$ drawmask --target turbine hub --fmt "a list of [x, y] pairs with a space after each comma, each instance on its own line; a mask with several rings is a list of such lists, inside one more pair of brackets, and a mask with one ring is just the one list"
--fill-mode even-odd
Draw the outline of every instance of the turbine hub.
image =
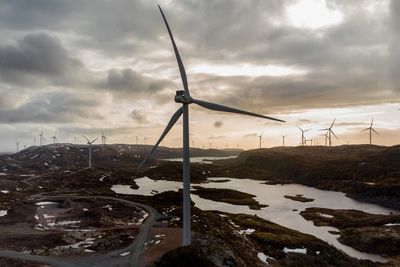
[[189, 96], [189, 98], [185, 96], [185, 94], [184, 90], [177, 90], [176, 92], [175, 99], [174, 97], [175, 102], [185, 104], [189, 104], [191, 103], [191, 99]]

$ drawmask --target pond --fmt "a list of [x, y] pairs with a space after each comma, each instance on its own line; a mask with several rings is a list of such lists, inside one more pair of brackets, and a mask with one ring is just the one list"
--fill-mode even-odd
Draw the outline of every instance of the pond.
[[[202, 183], [201, 186], [207, 188], [218, 188], [231, 189], [255, 195], [255, 199], [261, 204], [265, 204], [270, 206], [259, 210], [252, 210], [245, 206], [236, 205], [204, 199], [192, 193], [191, 198], [197, 207], [203, 210], [216, 210], [231, 213], [241, 213], [255, 215], [288, 228], [312, 235], [332, 245], [353, 257], [361, 259], [368, 259], [374, 261], [384, 262], [386, 259], [380, 256], [361, 252], [342, 244], [337, 240], [338, 236], [328, 232], [338, 230], [332, 227], [320, 227], [314, 226], [312, 222], [304, 219], [299, 213], [309, 207], [317, 207], [335, 209], [353, 209], [375, 214], [381, 214], [398, 213], [398, 211], [390, 209], [377, 205], [362, 202], [346, 197], [344, 193], [331, 191], [321, 190], [297, 184], [275, 185], [264, 184], [264, 181], [248, 179], [241, 179], [221, 177], [215, 178], [209, 178], [209, 183]], [[139, 189], [133, 189], [128, 185], [114, 185], [111, 189], [115, 192], [121, 194], [154, 195], [154, 194], [172, 190], [175, 191], [182, 187], [182, 183], [178, 182], [161, 180], [153, 180], [147, 177], [134, 180], [139, 187]], [[300, 194], [308, 198], [315, 199], [311, 202], [300, 202], [291, 200], [284, 197], [286, 195], [296, 195]], [[213, 182], [221, 179], [229, 179], [229, 181], [221, 183]]]

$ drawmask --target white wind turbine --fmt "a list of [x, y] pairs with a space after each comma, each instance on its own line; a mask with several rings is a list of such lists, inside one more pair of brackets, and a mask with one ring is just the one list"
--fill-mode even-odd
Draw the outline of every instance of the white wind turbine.
[[42, 128], [40, 135], [39, 134], [40, 140], [40, 146], [42, 146], [44, 142], [44, 137], [43, 130]]
[[332, 123], [330, 127], [325, 129], [321, 129], [320, 131], [327, 131], [329, 144], [330, 148], [332, 145], [332, 140], [331, 136], [332, 137], [331, 135], [332, 133], [337, 140], [338, 138], [335, 134], [332, 129], [336, 120], [336, 118], [335, 118]]
[[83, 137], [87, 140], [89, 155], [89, 168], [93, 167], [92, 166], [92, 150], [91, 145], [99, 138], [97, 137], [91, 141], [85, 136], [83, 134]]
[[258, 135], [259, 139], [259, 149], [263, 148], [262, 147], [262, 137], [264, 133], [264, 130], [262, 133]]
[[17, 152], [19, 152], [19, 147], [20, 141], [16, 141]]
[[191, 225], [190, 217], [191, 219], [190, 194], [190, 166], [189, 143], [189, 110], [188, 108], [190, 104], [194, 103], [204, 108], [212, 110], [246, 115], [258, 117], [283, 122], [285, 121], [262, 115], [220, 105], [192, 98], [189, 92], [189, 88], [185, 69], [166, 18], [160, 6], [158, 6], [166, 26], [175, 54], [181, 77], [184, 90], [177, 91], [174, 100], [182, 105], [173, 115], [160, 137], [147, 156], [139, 166], [139, 169], [151, 156], [163, 139], [181, 116], [183, 113], [183, 246], [191, 244]]
[[369, 130], [369, 139], [371, 145], [372, 143], [372, 132], [374, 132], [379, 135], [379, 134], [373, 127], [373, 123], [374, 121], [372, 116], [372, 120], [370, 125], [371, 126], [365, 129], [361, 132]]
[[104, 151], [104, 145], [105, 147], [107, 137], [105, 136], [102, 129], [101, 130], [101, 137], [102, 147], [102, 151]]
[[312, 129], [303, 130], [302, 128], [298, 127], [298, 128], [301, 132], [301, 146], [305, 146], [306, 144], [306, 139], [304, 133]]
[[53, 149], [55, 150], [57, 138], [56, 134], [57, 136], [57, 132], [55, 132], [54, 136], [50, 137], [53, 139]]

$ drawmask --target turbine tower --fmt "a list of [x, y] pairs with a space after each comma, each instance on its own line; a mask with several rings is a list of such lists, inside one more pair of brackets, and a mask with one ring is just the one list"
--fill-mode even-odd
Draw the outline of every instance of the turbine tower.
[[16, 141], [17, 153], [19, 152], [19, 147], [20, 141]]
[[282, 135], [282, 146], [285, 147], [285, 139], [286, 135]]
[[306, 139], [304, 135], [304, 133], [312, 129], [303, 130], [302, 128], [298, 127], [298, 128], [301, 132], [301, 146], [305, 146], [306, 144]]
[[58, 133], [56, 131], [54, 135], [55, 136], [50, 137], [53, 139], [53, 148], [55, 152], [55, 150], [57, 138], [56, 134]]
[[105, 147], [107, 137], [105, 136], [102, 129], [101, 130], [101, 137], [102, 147], [102, 151], [104, 151], [104, 145]]
[[191, 219], [190, 194], [190, 166], [189, 143], [189, 105], [194, 103], [204, 108], [212, 110], [246, 115], [258, 117], [283, 122], [282, 120], [281, 120], [253, 113], [208, 102], [192, 98], [189, 92], [189, 88], [185, 69], [166, 18], [160, 6], [158, 6], [165, 24], [174, 50], [181, 77], [184, 90], [176, 91], [174, 101], [182, 105], [173, 115], [157, 142], [153, 147], [150, 152], [138, 168], [140, 168], [151, 156], [161, 142], [181, 116], [183, 113], [183, 245], [186, 246], [191, 244], [191, 225], [190, 217]]
[[259, 149], [263, 148], [262, 147], [262, 137], [264, 133], [264, 130], [262, 133], [258, 135], [259, 139]]
[[91, 141], [85, 136], [83, 134], [83, 136], [87, 141], [89, 154], [89, 168], [93, 167], [92, 166], [92, 150], [91, 145], [99, 138], [97, 137]]
[[328, 130], [325, 134], [321, 134], [320, 136], [324, 136], [325, 147], [326, 145], [327, 147], [328, 141]]
[[332, 123], [330, 127], [328, 128], [322, 129], [319, 131], [327, 131], [329, 144], [330, 148], [332, 145], [332, 137], [331, 139], [332, 135], [331, 137], [332, 133], [337, 140], [338, 138], [335, 134], [332, 129], [336, 120], [336, 118], [335, 118]]
[[39, 134], [40, 140], [40, 146], [42, 146], [44, 142], [44, 139], [43, 130], [42, 128], [40, 135]]
[[370, 125], [371, 126], [365, 129], [361, 131], [363, 132], [369, 130], [369, 144], [372, 144], [372, 132], [374, 132], [379, 135], [379, 134], [373, 127], [373, 118], [372, 116], [372, 120]]

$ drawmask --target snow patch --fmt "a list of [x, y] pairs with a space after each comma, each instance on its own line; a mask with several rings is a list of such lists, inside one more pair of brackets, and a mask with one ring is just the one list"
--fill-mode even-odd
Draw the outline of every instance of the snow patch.
[[263, 252], [259, 252], [257, 255], [257, 256], [262, 262], [268, 264], [269, 266], [269, 262], [267, 261], [268, 259], [275, 260], [274, 258], [264, 254]]
[[389, 224], [385, 224], [384, 226], [389, 226], [387, 227], [394, 226], [399, 226], [400, 224], [400, 223], [387, 223]]
[[60, 203], [56, 202], [45, 201], [41, 202], [37, 202], [36, 204], [37, 206], [48, 205], [57, 205]]
[[0, 217], [2, 217], [6, 215], [7, 215], [8, 211], [6, 210], [0, 210]]
[[128, 252], [124, 252], [119, 255], [121, 256], [126, 256], [130, 254], [129, 250]]
[[10, 192], [7, 190], [4, 190], [0, 191], [0, 192], [6, 194]]
[[307, 248], [298, 248], [292, 249], [285, 247], [283, 250], [284, 253], [294, 253], [307, 254]]
[[239, 233], [241, 234], [245, 234], [249, 235], [255, 231], [255, 229], [247, 228], [249, 229], [244, 230], [240, 230]]
[[318, 216], [326, 218], [334, 218], [334, 216], [328, 214], [318, 213], [317, 212]]

